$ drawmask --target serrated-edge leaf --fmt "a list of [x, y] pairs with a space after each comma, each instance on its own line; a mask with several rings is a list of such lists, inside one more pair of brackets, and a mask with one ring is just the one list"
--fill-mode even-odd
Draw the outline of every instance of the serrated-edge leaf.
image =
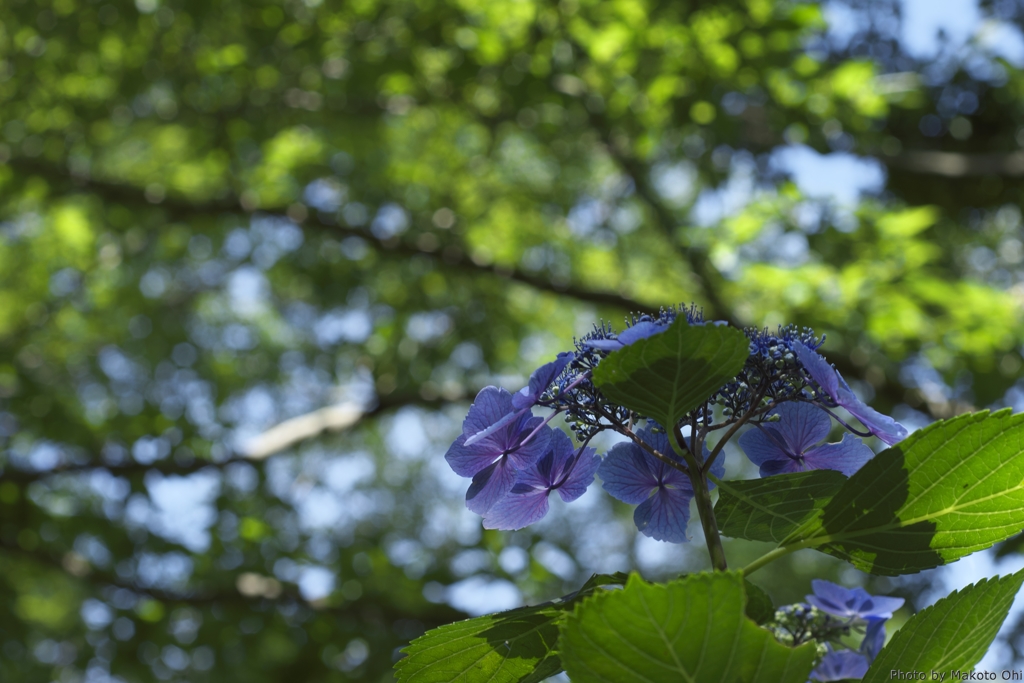
[[[602, 586], [625, 583], [629, 575], [618, 573], [610, 575], [595, 574], [576, 592], [546, 603], [468, 619], [433, 629], [411, 642], [403, 651], [406, 655], [395, 664], [396, 680], [402, 683], [446, 683], [459, 681], [473, 683], [478, 680], [486, 680], [492, 683], [538, 683], [561, 671], [561, 664], [554, 647], [558, 634], [557, 625], [564, 615], [577, 601], [589, 596]], [[517, 659], [522, 656], [515, 648], [516, 643], [535, 634], [542, 629], [549, 629], [544, 641], [550, 644], [543, 656], [536, 657], [537, 663], [527, 671], [513, 671], [507, 667], [510, 659]], [[534, 616], [547, 617], [544, 621], [509, 637], [502, 637], [498, 643], [480, 637], [489, 631], [508, 627], [517, 622]], [[487, 657], [496, 654], [499, 659], [494, 667], [485, 671], [475, 670], [476, 666]], [[480, 656], [468, 664], [452, 664], [455, 657], [476, 651]], [[461, 649], [456, 648], [460, 641], [476, 639]], [[438, 648], [446, 648], [451, 654], [436, 656]], [[471, 674], [481, 674], [485, 679]]]
[[[506, 668], [518, 642], [534, 635], [546, 627], [554, 627], [562, 615], [562, 610], [551, 606], [522, 608], [497, 615], [485, 615], [433, 629], [414, 641], [403, 651], [408, 655], [395, 665], [396, 679], [403, 682], [428, 681], [473, 681], [472, 673], [485, 658], [497, 656], [497, 664], [484, 671], [478, 671], [493, 681], [521, 681], [552, 656], [553, 647], [549, 647], [545, 654], [535, 657], [537, 663], [521, 673]], [[497, 628], [508, 627], [517, 621], [534, 616], [547, 617], [542, 622], [503, 640], [505, 651], [481, 636], [488, 631]], [[471, 640], [466, 647], [459, 648], [460, 641]], [[438, 649], [443, 649], [442, 657], [435, 654]], [[556, 673], [560, 667], [556, 666], [549, 675]]]
[[[700, 405], [741, 370], [749, 354], [749, 341], [743, 332], [734, 328], [712, 325], [692, 326], [680, 315], [665, 331], [648, 338], [638, 340], [625, 348], [612, 352], [598, 364], [593, 373], [594, 384], [610, 399], [636, 412], [653, 418], [663, 425], [673, 425], [686, 414]], [[657, 370], [651, 369], [655, 363], [660, 364]]]
[[633, 681], [652, 683], [805, 683], [816, 654], [812, 644], [789, 649], [744, 615], [745, 589], [741, 574], [732, 572], [694, 574], [668, 584], [648, 584], [638, 577], [632, 577], [623, 590], [598, 594], [580, 603], [560, 626], [559, 648], [564, 666], [574, 683]]
[[715, 515], [723, 535], [749, 540], [781, 543], [794, 531], [817, 516], [830, 499], [839, 491], [847, 479], [843, 474], [830, 470], [811, 470], [813, 471], [778, 475], [762, 479], [718, 482], [720, 493], [715, 508]]
[[891, 680], [891, 670], [937, 672], [970, 669], [984, 656], [1006, 617], [1024, 580], [1024, 569], [1012, 575], [983, 580], [953, 593], [915, 615], [897, 632], [882, 650], [863, 679], [867, 683], [875, 683]]

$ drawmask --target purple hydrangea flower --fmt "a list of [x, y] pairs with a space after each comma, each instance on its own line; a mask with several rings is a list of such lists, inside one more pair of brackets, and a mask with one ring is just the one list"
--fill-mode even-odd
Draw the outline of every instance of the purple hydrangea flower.
[[873, 456], [873, 452], [855, 436], [847, 433], [841, 442], [815, 445], [827, 437], [832, 422], [826, 412], [807, 403], [782, 403], [769, 414], [780, 417], [778, 422], [760, 424], [740, 435], [739, 444], [749, 459], [760, 467], [760, 476], [765, 477], [776, 474], [821, 469], [836, 469], [849, 477]]
[[640, 339], [644, 339], [665, 331], [669, 326], [648, 321], [641, 321], [628, 328], [618, 335], [616, 339], [596, 339], [585, 341], [586, 346], [595, 349], [609, 352], [618, 350], [632, 344]]
[[861, 679], [867, 672], [869, 665], [867, 658], [862, 654], [848, 650], [833, 651], [829, 645], [829, 651], [811, 674], [811, 681], [830, 682], [851, 679]]
[[576, 449], [570, 437], [560, 430], [552, 430], [548, 452], [533, 465], [519, 472], [515, 483], [510, 492], [484, 515], [483, 526], [490, 529], [515, 530], [523, 528], [540, 520], [545, 516], [549, 508], [548, 498], [551, 492], [557, 491], [562, 500], [568, 503], [580, 497], [592, 483], [601, 461], [593, 448]]
[[890, 417], [882, 415], [858, 399], [838, 371], [826, 362], [824, 358], [815, 351], [799, 342], [792, 344], [792, 349], [805, 369], [828, 396], [839, 406], [844, 408], [855, 417], [873, 434], [889, 446], [894, 445], [908, 436], [908, 430]]
[[839, 618], [866, 620], [891, 618], [894, 611], [900, 608], [905, 602], [903, 598], [880, 596], [872, 596], [860, 587], [848, 589], [825, 580], [813, 580], [812, 584], [813, 594], [805, 596], [809, 603], [826, 613]]
[[[694, 494], [691, 481], [686, 474], [660, 460], [632, 442], [616, 444], [609, 452], [598, 470], [605, 490], [614, 497], [626, 503], [638, 505], [634, 513], [634, 521], [642, 533], [656, 540], [678, 543], [687, 541], [686, 529], [690, 512], [690, 501]], [[682, 458], [671, 448], [666, 434], [642, 428], [638, 433], [639, 438], [657, 451], [683, 462]], [[712, 467], [712, 473], [719, 477], [724, 474], [724, 461], [719, 457]], [[707, 459], [709, 452], [705, 446], [703, 457]]]
[[466, 446], [467, 435], [476, 434], [513, 413], [512, 396], [507, 390], [489, 386], [479, 392], [463, 424], [463, 434], [459, 436], [446, 453], [445, 458], [456, 474], [473, 479], [467, 494], [467, 508], [479, 514], [484, 514], [512, 489], [518, 472], [534, 464], [547, 451], [551, 429], [546, 427], [541, 427], [543, 420], [526, 411], [485, 437], [468, 446]]

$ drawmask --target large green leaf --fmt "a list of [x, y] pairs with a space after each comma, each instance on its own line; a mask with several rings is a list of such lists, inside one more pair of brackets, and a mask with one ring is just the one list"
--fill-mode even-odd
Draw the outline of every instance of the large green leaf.
[[559, 645], [563, 664], [573, 683], [632, 681], [656, 683], [805, 683], [816, 655], [813, 644], [793, 649], [781, 644], [744, 615], [744, 581], [738, 572], [696, 574], [667, 584], [652, 585], [633, 575], [624, 590], [603, 592], [582, 602], [562, 624]]
[[795, 548], [814, 547], [852, 562], [857, 568], [877, 574], [898, 575], [935, 567], [988, 547], [1021, 531], [1024, 521], [1024, 415], [1013, 415], [1009, 409], [995, 413], [981, 412], [938, 422], [877, 455], [843, 485], [817, 516], [782, 541], [782, 545]]
[[882, 650], [863, 680], [867, 683], [891, 680], [891, 671], [923, 671], [929, 678], [932, 671], [945, 672], [948, 680], [950, 671], [970, 669], [983, 657], [1005, 619], [1024, 578], [1024, 570], [1010, 576], [984, 580], [953, 593], [911, 618]]
[[600, 362], [593, 374], [594, 382], [608, 398], [640, 414], [651, 417], [663, 425], [673, 425], [689, 412], [699, 406], [740, 371], [749, 354], [749, 341], [742, 331], [730, 327], [712, 325], [692, 326], [680, 315], [664, 332], [637, 341], [623, 349], [613, 352]]
[[806, 472], [779, 475], [761, 479], [738, 481], [722, 481], [719, 485], [719, 497], [715, 509], [715, 516], [724, 535], [742, 539], [780, 543], [802, 525], [815, 517], [848, 480], [842, 473], [830, 470], [814, 470]]
[[592, 576], [578, 592], [552, 602], [479, 617], [450, 624], [430, 631], [413, 641], [404, 651], [406, 656], [395, 665], [396, 679], [403, 683], [442, 683], [488, 681], [492, 683], [536, 683], [556, 674], [562, 669], [555, 647], [558, 636], [558, 623], [565, 617], [567, 610], [579, 600], [592, 594], [599, 586], [625, 583], [625, 574]]

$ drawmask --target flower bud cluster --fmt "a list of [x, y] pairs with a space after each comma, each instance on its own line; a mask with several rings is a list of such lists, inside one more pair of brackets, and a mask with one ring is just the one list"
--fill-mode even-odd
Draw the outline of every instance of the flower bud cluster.
[[817, 642], [822, 649], [821, 655], [824, 655], [824, 644], [850, 633], [850, 625], [846, 622], [830, 615], [809, 604], [800, 603], [781, 607], [775, 612], [774, 619], [765, 626], [779, 642], [791, 647], [796, 647], [808, 642]]
[[824, 343], [824, 336], [819, 340], [812, 329], [789, 325], [779, 327], [774, 335], [768, 329], [748, 328], [744, 331], [750, 341], [751, 354], [739, 374], [713, 397], [712, 401], [722, 407], [726, 420], [742, 417], [750, 411], [797, 398], [805, 389], [807, 384], [801, 371], [802, 366], [793, 349], [795, 343], [803, 344], [814, 351]]

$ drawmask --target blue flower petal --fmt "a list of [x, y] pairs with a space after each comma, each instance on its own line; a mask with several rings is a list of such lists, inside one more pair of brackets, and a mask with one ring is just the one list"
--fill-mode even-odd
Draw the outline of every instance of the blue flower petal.
[[584, 342], [586, 346], [598, 350], [610, 352], [623, 348], [641, 339], [648, 338], [656, 334], [663, 332], [668, 329], [668, 325], [659, 325], [655, 323], [644, 321], [626, 329], [614, 339], [592, 340]]
[[837, 403], [855, 417], [873, 434], [886, 444], [891, 446], [905, 439], [909, 433], [907, 429], [892, 418], [878, 412], [858, 399], [854, 393], [850, 390], [844, 381], [838, 392]]
[[840, 618], [854, 618], [865, 619], [878, 618], [887, 619], [892, 617], [892, 613], [904, 604], [904, 599], [884, 596], [872, 596], [860, 587], [849, 589], [825, 580], [812, 580], [812, 588], [815, 594], [806, 596], [807, 602], [827, 613]]
[[473, 477], [481, 470], [494, 461], [495, 457], [488, 455], [477, 446], [469, 447], [464, 445], [466, 435], [460, 435], [447, 451], [444, 457], [450, 466], [459, 476], [468, 477]]
[[867, 672], [869, 665], [867, 658], [862, 654], [848, 650], [834, 651], [830, 650], [811, 674], [811, 679], [822, 683], [855, 679], [861, 679]]
[[838, 388], [839, 388], [837, 371], [818, 353], [802, 343], [797, 342], [792, 344], [792, 349], [800, 362], [814, 380], [826, 393], [832, 400], [836, 400]]
[[555, 360], [540, 367], [532, 373], [528, 385], [512, 396], [512, 405], [517, 410], [528, 408], [534, 405], [540, 397], [544, 393], [563, 370], [576, 356], [571, 352], [564, 352], [558, 354]]
[[905, 599], [886, 596], [871, 596], [864, 593], [868, 599], [863, 602], [860, 607], [860, 617], [866, 619], [876, 618], [887, 619], [891, 618], [894, 612], [904, 605]]
[[768, 436], [763, 429], [755, 426], [747, 429], [738, 439], [738, 444], [751, 462], [762, 467], [767, 463], [774, 462], [785, 463], [793, 459], [780, 447], [777, 442]]
[[867, 462], [874, 457], [873, 451], [859, 438], [849, 433], [845, 433], [841, 442], [824, 444], [807, 452], [804, 458], [805, 469], [829, 469], [836, 470], [847, 476], [851, 476], [855, 473]]
[[508, 494], [514, 486], [516, 477], [516, 471], [507, 458], [503, 457], [482, 470], [474, 477], [466, 495], [466, 504], [468, 509], [475, 513], [482, 515], [488, 512], [494, 505]]
[[516, 483], [517, 487], [522, 486], [540, 489], [549, 490], [552, 485], [552, 472], [555, 468], [555, 452], [549, 448], [548, 452], [532, 465], [520, 471], [517, 476]]
[[850, 607], [858, 602], [854, 589], [849, 589], [825, 580], [816, 579], [812, 581], [813, 595], [805, 596], [808, 602], [819, 609], [831, 615], [843, 618], [851, 616], [855, 613], [850, 612]]
[[540, 520], [545, 516], [549, 508], [548, 497], [550, 492], [547, 488], [541, 489], [526, 487], [520, 492], [518, 483], [512, 491], [488, 510], [483, 519], [483, 526], [488, 529], [511, 530], [521, 529]]
[[528, 466], [522, 469], [517, 478], [517, 484], [524, 484], [548, 490], [554, 487], [562, 478], [563, 473], [575, 454], [575, 447], [570, 437], [560, 430], [549, 429], [545, 430], [549, 436], [544, 455]]
[[690, 501], [692, 497], [692, 490], [661, 488], [635, 509], [634, 522], [641, 533], [656, 540], [676, 543], [687, 542], [686, 530], [690, 512]]
[[563, 484], [556, 489], [564, 502], [571, 502], [583, 495], [589, 486], [593, 483], [594, 477], [602, 463], [601, 459], [597, 457], [595, 449], [585, 447]]
[[605, 339], [601, 340], [595, 339], [584, 342], [584, 345], [593, 349], [609, 352], [618, 350], [624, 347], [623, 343], [617, 339]]
[[894, 445], [908, 436], [908, 430], [893, 419], [874, 410], [858, 399], [838, 372], [823, 359], [819, 354], [802, 344], [796, 342], [792, 347], [800, 362], [813, 378], [836, 404], [844, 408], [855, 417], [873, 434], [889, 446]]
[[807, 471], [809, 468], [804, 461], [788, 458], [785, 459], [771, 460], [762, 463], [759, 469], [759, 476], [763, 478], [781, 474], [793, 473]]
[[465, 440], [465, 445], [470, 446], [481, 441], [495, 433], [500, 429], [510, 424], [522, 415], [523, 411], [509, 413], [490, 426], [474, 434], [468, 435]]
[[811, 404], [799, 402], [790, 402], [779, 405], [770, 414], [779, 416], [779, 421], [773, 424], [778, 431], [791, 454], [799, 456], [828, 436], [831, 426], [831, 420], [829, 416], [824, 410]]
[[887, 619], [881, 618], [870, 618], [860, 650], [867, 658], [869, 662], [874, 661], [884, 645], [886, 637], [885, 626]]
[[651, 470], [649, 461], [654, 459], [632, 443], [621, 443], [614, 445], [598, 468], [598, 474], [602, 480], [602, 486], [612, 496], [625, 503], [638, 504], [646, 501], [652, 490], [658, 486], [658, 479]]
[[473, 436], [487, 429], [510, 414], [515, 412], [512, 405], [512, 395], [505, 389], [492, 386], [486, 386], [478, 393], [463, 423], [463, 434], [468, 437]]
[[524, 469], [535, 463], [547, 452], [552, 434], [558, 431], [546, 426], [542, 427], [526, 444], [520, 443], [543, 422], [542, 418], [538, 417], [522, 421], [521, 425], [510, 427], [505, 442], [505, 451], [513, 464], [518, 469]]
[[652, 322], [640, 322], [618, 334], [618, 340], [624, 345], [630, 345], [636, 341], [650, 337], [667, 330], [669, 326], [663, 325], [659, 325]]

